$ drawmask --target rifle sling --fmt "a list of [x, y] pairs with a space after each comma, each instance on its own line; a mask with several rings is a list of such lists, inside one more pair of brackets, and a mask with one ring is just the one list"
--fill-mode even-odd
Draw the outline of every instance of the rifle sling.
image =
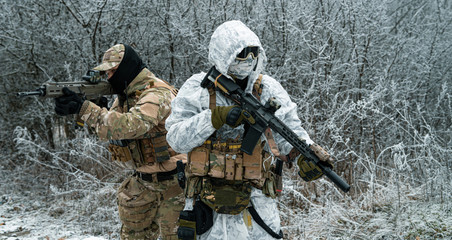
[[278, 239], [282, 239], [283, 237], [283, 233], [281, 229], [279, 232], [279, 233], [274, 232], [263, 220], [259, 215], [253, 206], [249, 206], [247, 209], [256, 223], [261, 227], [269, 234], [274, 238]]
[[[280, 155], [279, 149], [274, 139], [272, 132], [272, 130], [268, 127], [265, 131], [265, 136], [267, 139], [267, 141], [271, 151], [275, 157], [281, 156]], [[261, 96], [263, 89], [262, 79], [263, 75], [261, 74], [259, 74], [259, 76], [257, 80], [255, 82], [253, 86], [253, 90], [252, 92], [255, 97], [260, 101], [261, 100]]]

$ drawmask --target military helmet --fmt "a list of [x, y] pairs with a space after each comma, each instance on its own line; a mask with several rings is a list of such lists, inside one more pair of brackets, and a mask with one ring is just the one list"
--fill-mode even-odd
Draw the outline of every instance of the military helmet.
[[106, 71], [116, 67], [120, 64], [124, 56], [125, 50], [125, 46], [122, 44], [117, 44], [107, 50], [104, 55], [101, 64], [93, 68], [93, 70], [104, 71]]

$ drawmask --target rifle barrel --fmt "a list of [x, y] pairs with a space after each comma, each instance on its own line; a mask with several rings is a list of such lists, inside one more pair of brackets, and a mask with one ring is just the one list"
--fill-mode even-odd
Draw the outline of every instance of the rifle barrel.
[[43, 92], [41, 91], [32, 91], [28, 92], [18, 92], [16, 95], [19, 97], [31, 96], [35, 95], [39, 96], [43, 96]]

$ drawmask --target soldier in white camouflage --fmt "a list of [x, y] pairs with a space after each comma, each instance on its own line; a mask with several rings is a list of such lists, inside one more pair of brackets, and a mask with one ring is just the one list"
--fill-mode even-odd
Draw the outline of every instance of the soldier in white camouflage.
[[[177, 151], [188, 154], [186, 171], [187, 183], [185, 190], [186, 199], [184, 211], [180, 214], [180, 227], [178, 233], [186, 239], [260, 240], [265, 239], [279, 239], [283, 237], [276, 199], [277, 195], [275, 169], [276, 157], [289, 162], [297, 159], [300, 177], [306, 181], [317, 179], [323, 174], [315, 164], [306, 161], [281, 135], [265, 131], [251, 156], [239, 150], [245, 133], [250, 126], [243, 121], [243, 113], [240, 107], [231, 99], [213, 86], [203, 85], [207, 73], [201, 72], [190, 77], [181, 88], [177, 96], [172, 103], [172, 112], [166, 123], [168, 143]], [[266, 60], [265, 52], [257, 35], [240, 21], [229, 21], [220, 25], [213, 33], [210, 41], [208, 58], [211, 65], [223, 75], [234, 80], [244, 92], [251, 94], [263, 104], [273, 97], [282, 105], [274, 114], [280, 119], [314, 150], [321, 162], [332, 167], [329, 155], [319, 146], [312, 141], [302, 125], [297, 113], [297, 107], [280, 83], [270, 76], [262, 74]], [[318, 152], [326, 153], [321, 156]]]
[[125, 44], [117, 44], [106, 51], [101, 64], [93, 69], [107, 73], [108, 80], [118, 95], [110, 109], [103, 108], [90, 101], [84, 100], [68, 89], [62, 89], [65, 95], [55, 100], [55, 110], [59, 115], [78, 114], [78, 121], [94, 129], [100, 139], [110, 141], [109, 149], [111, 153], [112, 160], [116, 161], [126, 168], [135, 170], [133, 175], [127, 178], [120, 186], [117, 196], [119, 213], [122, 224], [120, 235], [122, 240], [149, 239], [177, 239], [177, 222], [179, 214], [183, 207], [184, 197], [176, 176], [176, 164], [177, 160], [186, 161], [186, 155], [174, 152], [168, 145], [166, 139], [165, 121], [171, 112], [171, 102], [175, 95], [177, 90], [166, 82], [158, 78], [151, 72], [147, 68], [133, 48]]

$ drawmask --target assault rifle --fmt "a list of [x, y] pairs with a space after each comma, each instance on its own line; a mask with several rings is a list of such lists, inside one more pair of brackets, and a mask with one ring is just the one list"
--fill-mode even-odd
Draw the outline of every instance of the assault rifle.
[[77, 82], [47, 82], [45, 83], [34, 91], [26, 92], [21, 92], [17, 93], [17, 97], [34, 96], [38, 96], [48, 98], [55, 98], [59, 97], [63, 95], [62, 90], [65, 87], [74, 92], [84, 97], [89, 100], [99, 99], [98, 98], [104, 95], [111, 95], [115, 94], [115, 93], [110, 84], [106, 81], [101, 81], [101, 76], [99, 71], [89, 70], [86, 75], [81, 78], [85, 81]]
[[330, 168], [322, 164], [319, 159], [306, 143], [299, 138], [295, 132], [294, 132], [274, 115], [275, 111], [281, 107], [275, 98], [270, 98], [265, 105], [261, 104], [251, 93], [244, 92], [234, 81], [223, 75], [213, 66], [202, 81], [201, 86], [207, 88], [214, 86], [231, 99], [243, 109], [244, 118], [250, 126], [242, 141], [241, 150], [247, 154], [251, 155], [262, 134], [269, 127], [274, 131], [278, 133], [304, 156], [307, 160], [315, 163], [329, 179], [333, 182], [344, 192], [348, 192], [350, 188], [349, 184], [346, 182]]

